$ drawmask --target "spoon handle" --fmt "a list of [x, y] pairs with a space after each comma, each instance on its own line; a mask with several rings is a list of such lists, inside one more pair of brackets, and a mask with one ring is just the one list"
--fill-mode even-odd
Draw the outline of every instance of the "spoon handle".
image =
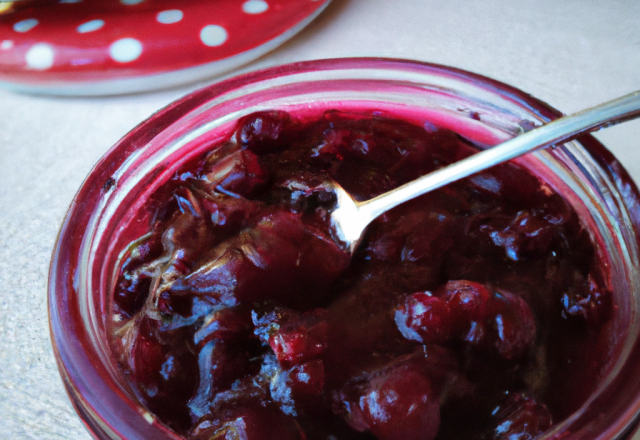
[[556, 120], [516, 137], [497, 146], [478, 153], [426, 175], [375, 198], [357, 203], [358, 211], [369, 216], [369, 222], [390, 209], [404, 202], [450, 183], [532, 151], [575, 138], [578, 135], [639, 117], [640, 113], [640, 90], [622, 97]]

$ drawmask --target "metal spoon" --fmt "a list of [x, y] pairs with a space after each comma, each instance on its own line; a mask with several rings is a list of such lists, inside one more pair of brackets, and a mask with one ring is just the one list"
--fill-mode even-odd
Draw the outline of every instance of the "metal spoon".
[[640, 90], [632, 93], [608, 102], [556, 120], [488, 149], [426, 175], [370, 200], [358, 202], [336, 182], [331, 182], [337, 197], [337, 203], [331, 215], [331, 221], [337, 235], [347, 246], [353, 255], [368, 224], [382, 214], [404, 202], [433, 190], [529, 152], [555, 144], [568, 141], [579, 135], [640, 117]]

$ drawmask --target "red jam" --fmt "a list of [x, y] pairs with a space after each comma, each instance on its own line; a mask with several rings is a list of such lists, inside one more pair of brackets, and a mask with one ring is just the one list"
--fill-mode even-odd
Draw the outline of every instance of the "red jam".
[[449, 130], [379, 115], [331, 111], [300, 121], [282, 111], [254, 113], [240, 120], [227, 141], [212, 145], [209, 155], [191, 162], [153, 196], [147, 207], [154, 214], [146, 235], [130, 244], [124, 255], [113, 297], [114, 326], [112, 344], [122, 369], [142, 404], [176, 432], [190, 439], [305, 440], [335, 440], [527, 439], [535, 437], [577, 410], [595, 388], [608, 361], [603, 328], [611, 319], [612, 298], [589, 235], [568, 203], [526, 169], [507, 163], [404, 204], [373, 221], [353, 259], [332, 235], [328, 218], [336, 199], [323, 183], [330, 177], [363, 201], [476, 152], [474, 145]]

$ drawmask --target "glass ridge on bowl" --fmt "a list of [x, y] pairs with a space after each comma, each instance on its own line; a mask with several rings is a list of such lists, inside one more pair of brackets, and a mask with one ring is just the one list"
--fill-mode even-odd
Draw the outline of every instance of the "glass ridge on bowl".
[[[134, 238], [147, 232], [148, 224], [139, 215], [146, 200], [182, 166], [205, 153], [216, 140], [223, 140], [239, 118], [259, 110], [280, 109], [296, 115], [314, 114], [323, 109], [363, 109], [380, 108], [410, 120], [425, 120], [452, 130], [481, 145], [494, 145], [560, 116], [558, 111], [514, 88], [474, 74], [447, 67], [403, 60], [362, 58], [311, 61], [281, 66], [240, 76], [201, 89], [168, 106], [132, 130], [103, 157], [83, 183], [64, 220], [53, 255], [49, 277], [49, 313], [52, 338], [58, 367], [73, 405], [92, 435], [100, 439], [180, 439], [141, 405], [115, 362], [109, 343], [112, 293], [121, 250]], [[535, 153], [516, 160], [564, 196], [585, 223], [599, 252], [598, 257], [610, 269], [615, 308], [610, 332], [612, 359], [594, 393], [578, 411], [543, 434], [540, 438], [587, 439], [628, 439], [640, 412], [640, 340], [640, 317], [637, 312], [640, 299], [639, 243], [640, 219], [638, 190], [616, 158], [591, 136], [582, 136], [580, 140]]]

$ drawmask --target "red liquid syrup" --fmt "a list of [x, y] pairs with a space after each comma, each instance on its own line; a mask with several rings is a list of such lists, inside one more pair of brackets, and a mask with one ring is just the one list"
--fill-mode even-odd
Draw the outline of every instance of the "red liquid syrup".
[[353, 259], [330, 233], [329, 217], [335, 198], [323, 185], [330, 177], [363, 201], [476, 152], [477, 147], [448, 129], [380, 116], [375, 112], [328, 112], [299, 120], [285, 112], [256, 113], [243, 118], [225, 141], [211, 145], [211, 152], [186, 165], [148, 200], [148, 234], [133, 242], [125, 252], [114, 292], [112, 346], [121, 368], [143, 405], [177, 433], [193, 439], [380, 439], [530, 439], [577, 411], [595, 389], [611, 356], [602, 331], [612, 316], [612, 296], [589, 235], [568, 203], [526, 169], [506, 163], [403, 204], [373, 221]]

